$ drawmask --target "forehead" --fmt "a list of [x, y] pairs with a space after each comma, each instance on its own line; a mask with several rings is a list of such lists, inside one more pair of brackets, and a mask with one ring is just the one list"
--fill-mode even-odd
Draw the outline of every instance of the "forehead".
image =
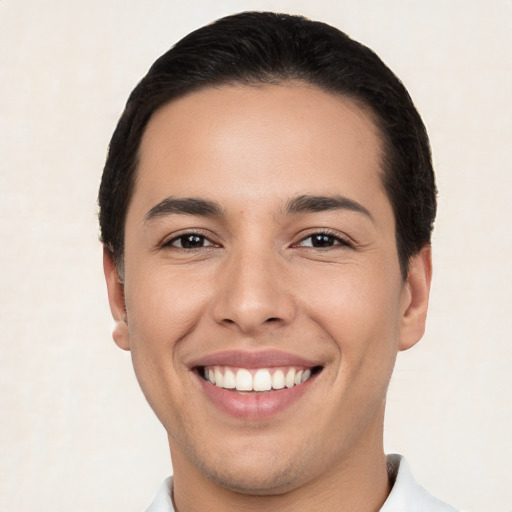
[[226, 86], [193, 92], [160, 108], [149, 121], [141, 143], [136, 184], [132, 203], [142, 200], [150, 207], [167, 196], [207, 197], [222, 203], [236, 201], [258, 203], [305, 194], [325, 195], [331, 193], [341, 194], [359, 201], [368, 201], [376, 196], [386, 199], [381, 182], [381, 137], [369, 114], [350, 99], [325, 92], [315, 87], [298, 84], [253, 86]]

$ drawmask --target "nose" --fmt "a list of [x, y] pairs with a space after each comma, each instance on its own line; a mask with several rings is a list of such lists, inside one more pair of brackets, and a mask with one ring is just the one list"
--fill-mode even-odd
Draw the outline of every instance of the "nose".
[[292, 290], [293, 286], [289, 274], [285, 268], [286, 263], [280, 260], [279, 256], [270, 252], [265, 254], [260, 251], [246, 251], [233, 254], [225, 260], [218, 270], [216, 295], [213, 306], [213, 315], [216, 322], [229, 328], [238, 330], [246, 334], [254, 335], [263, 330], [286, 325], [290, 323], [296, 315], [296, 304], [293, 297]]

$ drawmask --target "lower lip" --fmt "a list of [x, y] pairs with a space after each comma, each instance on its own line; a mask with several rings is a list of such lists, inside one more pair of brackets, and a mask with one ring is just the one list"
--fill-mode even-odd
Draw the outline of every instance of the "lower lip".
[[303, 383], [292, 387], [274, 391], [243, 394], [232, 390], [228, 390], [214, 385], [197, 375], [203, 390], [206, 395], [218, 408], [232, 416], [239, 418], [256, 420], [257, 419], [263, 419], [279, 413], [294, 404], [310, 387], [316, 376], [314, 375]]

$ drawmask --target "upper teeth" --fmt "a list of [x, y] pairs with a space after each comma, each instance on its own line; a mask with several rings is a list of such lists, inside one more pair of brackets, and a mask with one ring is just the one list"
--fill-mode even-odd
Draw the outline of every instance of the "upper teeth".
[[216, 366], [204, 368], [204, 375], [207, 380], [216, 386], [228, 389], [235, 389], [239, 391], [268, 391], [272, 389], [278, 390], [285, 387], [289, 388], [302, 383], [309, 379], [311, 375], [311, 370], [307, 369], [288, 368], [278, 369], [268, 369], [266, 368], [251, 370], [243, 368], [227, 368]]

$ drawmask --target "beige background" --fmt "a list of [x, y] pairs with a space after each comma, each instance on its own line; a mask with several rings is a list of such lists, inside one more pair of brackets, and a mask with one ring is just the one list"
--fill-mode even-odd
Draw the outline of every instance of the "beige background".
[[300, 13], [332, 23], [375, 49], [406, 83], [430, 131], [440, 191], [440, 208], [435, 237], [435, 274], [428, 331], [420, 346], [400, 356], [389, 395], [386, 447], [407, 455], [418, 479], [434, 493], [468, 511], [505, 512], [512, 511], [512, 315], [511, 162], [512, 118], [510, 109], [512, 4], [510, 0], [357, 1], [145, 0], [0, 0], [0, 411], [0, 510], [22, 512], [142, 511], [170, 467], [164, 431], [146, 405], [133, 376], [129, 356], [116, 348], [110, 338], [111, 325], [101, 270], [101, 253], [97, 237], [95, 200], [107, 143], [128, 94], [153, 60], [186, 32], [223, 15], [246, 9], [268, 9]]

